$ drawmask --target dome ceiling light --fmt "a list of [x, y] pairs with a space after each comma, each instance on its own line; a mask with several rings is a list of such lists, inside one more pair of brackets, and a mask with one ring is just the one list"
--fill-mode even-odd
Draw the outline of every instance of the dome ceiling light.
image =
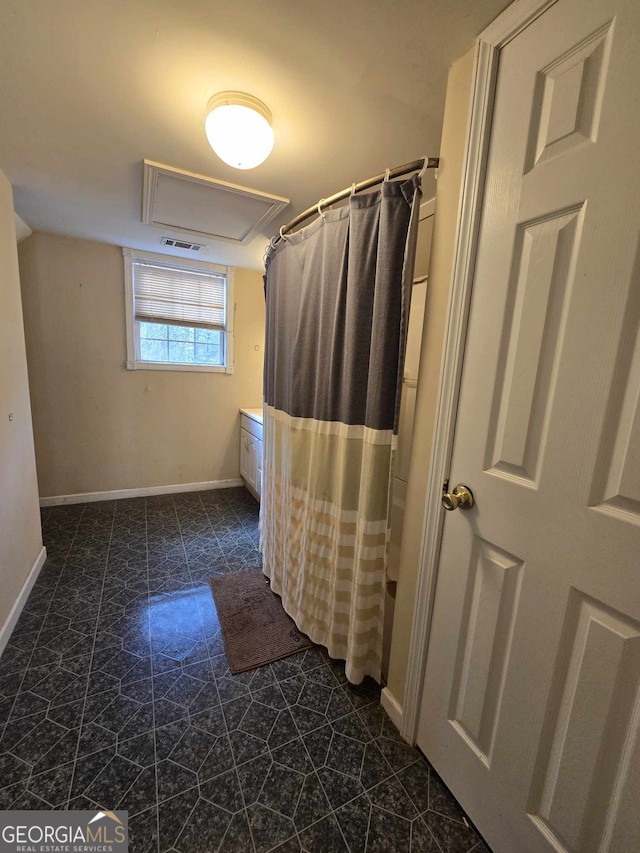
[[271, 125], [272, 115], [267, 106], [255, 97], [243, 92], [227, 91], [218, 93], [211, 98], [208, 104], [208, 112], [205, 122], [205, 130], [208, 141], [217, 156], [230, 166], [239, 169], [251, 169], [263, 163], [271, 152], [274, 144], [274, 133]]

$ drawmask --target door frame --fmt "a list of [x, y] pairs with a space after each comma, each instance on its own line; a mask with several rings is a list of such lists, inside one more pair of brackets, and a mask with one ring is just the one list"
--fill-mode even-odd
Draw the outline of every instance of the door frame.
[[471, 102], [468, 121], [454, 253], [433, 445], [430, 462], [418, 579], [408, 660], [401, 734], [413, 746], [416, 742], [430, 631], [444, 520], [441, 504], [442, 484], [447, 477], [451, 461], [477, 247], [500, 50], [558, 0], [516, 0], [479, 35], [476, 41]]

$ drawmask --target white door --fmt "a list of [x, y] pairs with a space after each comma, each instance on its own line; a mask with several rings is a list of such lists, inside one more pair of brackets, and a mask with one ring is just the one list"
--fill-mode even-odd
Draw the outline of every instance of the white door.
[[559, 0], [501, 50], [481, 222], [449, 486], [468, 483], [477, 499], [474, 508], [446, 513], [417, 741], [497, 853], [552, 851], [635, 853], [640, 850], [640, 9], [638, 0]]

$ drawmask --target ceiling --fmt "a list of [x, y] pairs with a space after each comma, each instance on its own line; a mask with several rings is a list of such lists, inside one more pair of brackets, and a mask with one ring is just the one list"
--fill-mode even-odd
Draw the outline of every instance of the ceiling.
[[[2, 0], [0, 7], [0, 117], [0, 165], [13, 185], [16, 211], [33, 229], [161, 252], [160, 238], [177, 234], [141, 223], [142, 167], [143, 158], [292, 199], [289, 207], [246, 247], [209, 239], [200, 259], [260, 269], [266, 241], [285, 222], [320, 198], [390, 167], [438, 152], [448, 67], [472, 45], [475, 36], [508, 4], [508, 0], [273, 0], [108, 0]], [[220, 90], [244, 90], [258, 97], [271, 108], [276, 141], [273, 153], [262, 166], [246, 171], [233, 170], [217, 158], [206, 141], [203, 125], [208, 98]], [[425, 197], [435, 194], [432, 176], [425, 183]]]

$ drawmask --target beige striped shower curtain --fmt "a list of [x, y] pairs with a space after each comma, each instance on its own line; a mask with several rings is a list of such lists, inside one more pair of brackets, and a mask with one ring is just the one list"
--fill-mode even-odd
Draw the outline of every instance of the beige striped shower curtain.
[[336, 658], [345, 659], [347, 679], [358, 684], [367, 675], [380, 680], [384, 599], [388, 553], [390, 489], [419, 208], [420, 180], [417, 175], [407, 181], [385, 183], [374, 193], [352, 196], [344, 208], [327, 212], [315, 222], [280, 242], [267, 259], [263, 477], [260, 526], [264, 571], [297, 627]]

